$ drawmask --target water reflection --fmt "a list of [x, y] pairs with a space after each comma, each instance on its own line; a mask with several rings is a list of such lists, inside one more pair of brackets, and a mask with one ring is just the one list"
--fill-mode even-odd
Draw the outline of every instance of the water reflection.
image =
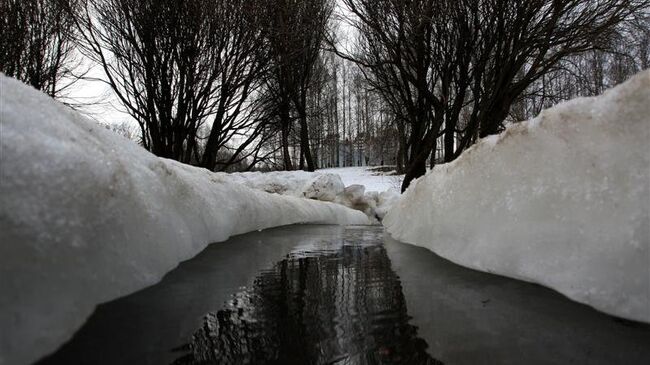
[[383, 238], [380, 231], [349, 230], [342, 241], [322, 241], [317, 247], [299, 250], [260, 274], [250, 287], [236, 294], [225, 308], [207, 315], [202, 326], [193, 336], [191, 342], [181, 348], [188, 353], [175, 360], [176, 364], [439, 364], [426, 354], [426, 342], [416, 336], [416, 328], [410, 324], [406, 306], [399, 279], [393, 271], [385, 249], [381, 245]]
[[533, 284], [468, 269], [454, 264], [423, 248], [407, 245], [386, 237], [384, 244], [394, 270], [400, 278], [412, 321], [419, 328], [418, 335], [429, 343], [427, 350], [438, 359], [449, 364], [592, 364], [650, 364], [650, 325], [618, 319], [596, 311], [589, 307], [569, 300], [555, 291]]
[[381, 228], [345, 228], [333, 226], [291, 226], [238, 236], [225, 243], [211, 245], [195, 258], [183, 263], [152, 287], [99, 306], [73, 339], [39, 364], [220, 364], [306, 364], [315, 363], [348, 364], [432, 364], [437, 360], [451, 364], [650, 364], [650, 325], [619, 320], [567, 299], [555, 292], [539, 286], [467, 269], [449, 262], [424, 249], [396, 242], [384, 235]]

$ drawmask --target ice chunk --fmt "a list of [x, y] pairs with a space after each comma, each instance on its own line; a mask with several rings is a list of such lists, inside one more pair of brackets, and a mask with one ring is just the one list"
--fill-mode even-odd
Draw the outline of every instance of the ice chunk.
[[388, 190], [380, 193], [377, 197], [376, 207], [375, 212], [378, 219], [382, 220], [390, 209], [399, 199], [400, 195], [397, 191], [393, 190]]
[[352, 205], [361, 204], [365, 203], [364, 195], [365, 193], [365, 186], [356, 184], [349, 186], [345, 188], [343, 194], [343, 198]]

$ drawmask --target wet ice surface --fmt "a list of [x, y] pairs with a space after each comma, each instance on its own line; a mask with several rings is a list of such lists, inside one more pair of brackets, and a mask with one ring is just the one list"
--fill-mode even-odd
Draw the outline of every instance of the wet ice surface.
[[647, 363], [650, 359], [650, 326], [616, 319], [570, 301], [552, 291], [539, 286], [469, 270], [453, 264], [424, 249], [399, 243], [386, 237], [380, 227], [291, 226], [238, 236], [225, 243], [213, 244], [195, 258], [183, 263], [156, 285], [126, 297], [101, 305], [74, 338], [41, 364], [326, 364], [413, 364], [538, 363], [542, 364], [585, 363]]

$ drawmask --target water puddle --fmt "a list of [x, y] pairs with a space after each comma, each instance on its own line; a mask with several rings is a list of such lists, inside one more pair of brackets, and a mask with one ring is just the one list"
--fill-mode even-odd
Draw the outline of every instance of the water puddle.
[[650, 326], [616, 319], [569, 300], [551, 290], [535, 285], [467, 269], [449, 262], [424, 249], [400, 243], [391, 239], [378, 227], [291, 226], [238, 236], [224, 243], [214, 244], [164, 277], [160, 283], [126, 297], [100, 305], [73, 339], [39, 364], [452, 364], [496, 363], [501, 364], [559, 364], [574, 363], [607, 364], [615, 363], [640, 364], [650, 363]]
[[382, 245], [383, 239], [381, 232], [360, 230], [346, 236], [343, 241], [320, 241], [313, 247], [299, 248], [270, 269], [262, 272], [250, 287], [238, 292], [223, 309], [208, 314], [200, 328], [192, 337], [192, 341], [183, 347], [188, 353], [176, 360], [176, 364], [437, 364], [425, 351], [426, 342], [417, 337], [417, 329], [410, 323], [399, 279], [392, 269], [386, 251]]

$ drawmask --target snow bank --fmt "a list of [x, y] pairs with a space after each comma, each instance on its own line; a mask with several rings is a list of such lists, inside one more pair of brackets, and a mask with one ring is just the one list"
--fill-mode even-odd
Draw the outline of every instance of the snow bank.
[[27, 364], [56, 349], [83, 323], [96, 304], [127, 294], [156, 282], [180, 261], [190, 258], [211, 242], [226, 240], [229, 236], [270, 227], [298, 223], [368, 224], [367, 216], [337, 204], [264, 193], [226, 181], [207, 171], [153, 156], [135, 144], [85, 119], [44, 95], [16, 81], [0, 75], [0, 330], [0, 364]]
[[301, 171], [296, 171], [254, 172], [230, 173], [217, 173], [216, 175], [225, 180], [241, 184], [254, 189], [277, 194], [292, 196], [324, 201], [334, 201], [337, 195], [342, 194], [345, 186], [338, 175], [332, 174]]
[[264, 172], [218, 173], [216, 175], [226, 180], [247, 186], [254, 189], [277, 194], [299, 197], [303, 197], [306, 186], [314, 179], [321, 175], [316, 173], [303, 171], [279, 171], [277, 172]]
[[500, 135], [484, 139], [453, 163], [438, 166], [424, 177], [414, 182], [384, 220], [387, 230], [398, 240], [423, 246], [452, 261], [472, 268], [539, 283], [552, 288], [577, 301], [588, 304], [601, 311], [634, 320], [650, 322], [650, 70], [596, 98], [580, 98], [546, 110], [533, 120], [512, 126]]

